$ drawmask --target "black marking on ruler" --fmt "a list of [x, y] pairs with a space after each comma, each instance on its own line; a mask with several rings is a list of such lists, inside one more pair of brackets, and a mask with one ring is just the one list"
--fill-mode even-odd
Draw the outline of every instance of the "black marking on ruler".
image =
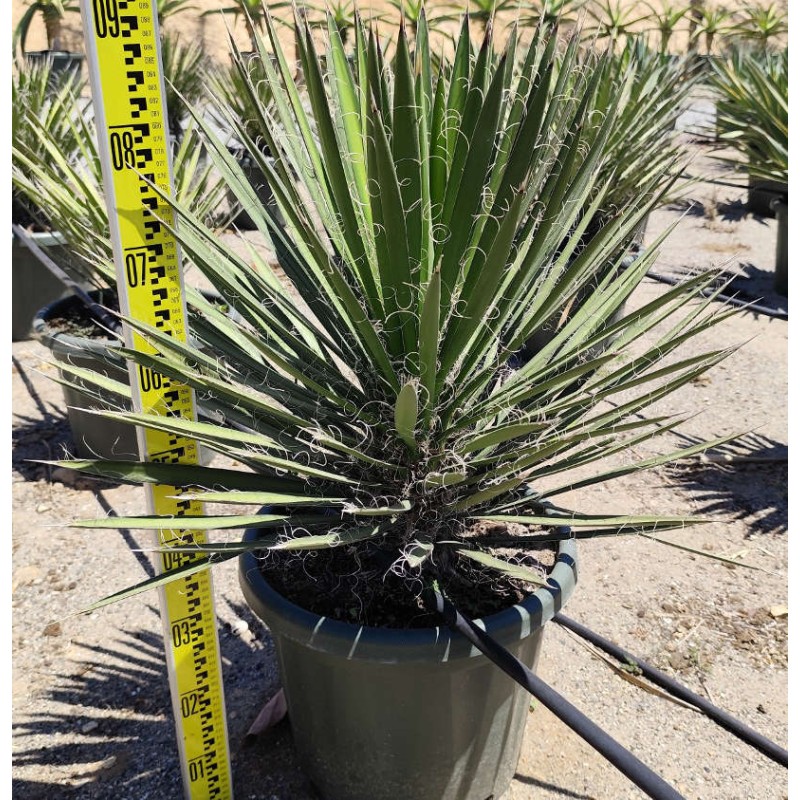
[[121, 33], [122, 38], [130, 38], [133, 31], [139, 30], [139, 21], [137, 16], [133, 15], [125, 15], [120, 17]]
[[178, 463], [185, 455], [187, 449], [183, 446], [161, 451], [150, 456], [150, 460], [154, 462], [171, 464]]
[[140, 70], [128, 70], [126, 73], [126, 77], [131, 81], [127, 86], [128, 92], [135, 92], [139, 86], [143, 85], [145, 80], [144, 72]]
[[[125, 66], [130, 66], [134, 64], [135, 60], [142, 57], [142, 48], [140, 44], [132, 43], [125, 43], [122, 48], [126, 55], [124, 59]], [[121, 6], [124, 4], [120, 3], [118, 4]], [[126, 2], [124, 6], [128, 6]]]
[[142, 176], [143, 181], [140, 187], [140, 193], [145, 194], [153, 191], [152, 187], [144, 181], [146, 180], [152, 183], [155, 181], [155, 173], [144, 173]]
[[160, 288], [154, 289], [151, 293], [154, 299], [152, 304], [155, 306], [160, 306], [163, 302], [167, 300], [168, 296], [168, 290], [164, 288]]
[[150, 240], [154, 239], [156, 235], [161, 232], [161, 225], [158, 221], [154, 220], [148, 220], [144, 222], [144, 227], [149, 231], [145, 233], [145, 239]]
[[130, 104], [135, 107], [131, 112], [131, 116], [138, 119], [141, 115], [141, 114], [147, 110], [147, 99], [145, 98], [133, 97], [129, 99]]
[[168, 309], [162, 309], [157, 311], [154, 313], [155, 321], [155, 327], [161, 329], [171, 322], [172, 318], [172, 312]]
[[152, 148], [138, 148], [136, 152], [138, 159], [136, 165], [140, 169], [146, 166], [152, 160], [153, 156], [153, 152]]
[[111, 125], [107, 126], [109, 130], [124, 129], [130, 129], [134, 131], [133, 139], [135, 144], [140, 144], [144, 141], [144, 137], [148, 137], [150, 134], [150, 123], [124, 123], [126, 124]]

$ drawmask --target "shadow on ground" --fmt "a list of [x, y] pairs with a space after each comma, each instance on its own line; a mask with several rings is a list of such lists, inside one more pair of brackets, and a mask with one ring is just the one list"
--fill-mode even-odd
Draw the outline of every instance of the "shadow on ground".
[[[53, 674], [52, 687], [39, 703], [43, 709], [13, 726], [15, 773], [35, 776], [37, 764], [63, 772], [60, 783], [41, 783], [32, 778], [14, 778], [13, 795], [16, 800], [51, 800], [60, 796], [80, 800], [164, 798], [182, 798], [183, 792], [162, 637], [152, 631], [133, 629], [120, 632], [108, 646], [75, 644], [81, 654], [64, 669]], [[270, 685], [272, 642], [267, 632], [246, 606], [228, 602], [228, 610], [247, 622], [252, 635], [248, 642], [227, 622], [220, 626], [220, 645], [227, 710], [233, 782], [243, 797], [273, 797], [277, 800], [310, 800], [316, 796], [298, 767], [288, 724], [285, 720], [256, 737], [246, 735], [261, 708], [278, 687]]]
[[[744, 521], [749, 526], [748, 536], [766, 533], [786, 533], [788, 529], [788, 445], [751, 433], [723, 450], [708, 454], [707, 460], [673, 466], [670, 470], [671, 477], [692, 493], [698, 502], [698, 515], [723, 514]], [[689, 446], [698, 443], [689, 437], [683, 437]]]

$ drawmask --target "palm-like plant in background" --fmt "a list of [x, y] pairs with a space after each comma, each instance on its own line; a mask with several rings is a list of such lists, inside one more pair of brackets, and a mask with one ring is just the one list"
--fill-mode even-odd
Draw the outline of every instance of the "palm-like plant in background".
[[541, 24], [546, 27], [551, 28], [559, 26], [562, 30], [578, 22], [576, 14], [583, 4], [583, 0], [531, 0], [533, 1], [523, 6], [523, 12], [520, 17], [520, 24], [529, 25]]
[[731, 34], [747, 43], [753, 44], [762, 49], [768, 49], [779, 39], [788, 33], [788, 20], [785, 12], [773, 2], [765, 6], [758, 4], [750, 3], [735, 12], [735, 21], [730, 30]]
[[[651, 181], [592, 236], [584, 235], [605, 199], [604, 158], [622, 96], [608, 97], [605, 116], [592, 113], [609, 54], [582, 61], [576, 36], [559, 57], [556, 38], [538, 30], [530, 47], [519, 49], [514, 33], [501, 57], [493, 53], [490, 32], [474, 58], [465, 20], [453, 60], [434, 72], [424, 16], [413, 53], [401, 29], [393, 58], [386, 63], [373, 33], [357, 27], [352, 67], [332, 19], [329, 23], [325, 78], [307, 26], [295, 32], [308, 94], [302, 97], [269, 20], [266, 29], [275, 55], [258, 44], [274, 105], [265, 109], [253, 82], [247, 88], [274, 163], [244, 125], [235, 133], [267, 175], [285, 225], [262, 206], [225, 147], [202, 120], [218, 168], [273, 246], [283, 275], [255, 253], [241, 259], [178, 203], [182, 248], [241, 318], [196, 317], [193, 333], [213, 349], [213, 358], [137, 324], [155, 348], [154, 356], [123, 350], [124, 355], [198, 391], [217, 424], [119, 412], [127, 422], [189, 436], [240, 463], [244, 469], [104, 462], [64, 462], [92, 474], [164, 483], [210, 501], [272, 507], [272, 513], [181, 518], [183, 529], [263, 528], [259, 543], [186, 544], [185, 566], [109, 598], [116, 599], [256, 547], [276, 559], [296, 551], [314, 552], [317, 566], [341, 551], [353, 558], [351, 585], [361, 599], [383, 592], [398, 606], [414, 605], [417, 587], [435, 580], [444, 591], [479, 580], [485, 570], [510, 574], [530, 585], [543, 579], [491, 547], [520, 548], [562, 538], [565, 524], [580, 536], [661, 531], [685, 526], [684, 517], [600, 516], [552, 505], [567, 492], [698, 451], [707, 445], [620, 467], [602, 467], [604, 459], [673, 429], [678, 421], [644, 414], [645, 408], [723, 359], [728, 348], [683, 358], [673, 356], [679, 345], [726, 315], [692, 299], [715, 278], [699, 275], [613, 324], [616, 342], [602, 358], [588, 355], [609, 332], [603, 321], [637, 286], [656, 255], [652, 248], [628, 271], [606, 269], [655, 201]], [[583, 287], [597, 288], [551, 343], [516, 371], [508, 365], [522, 343]], [[173, 528], [176, 520], [145, 516], [80, 522], [85, 527]], [[350, 621], [374, 621], [368, 601], [344, 611]], [[670, 319], [652, 344], [642, 345], [642, 337]], [[509, 537], [512, 523], [534, 528], [521, 537]], [[479, 520], [501, 528], [489, 535], [474, 528]], [[594, 465], [595, 475], [573, 472]]]
[[587, 16], [593, 21], [593, 25], [588, 25], [585, 31], [587, 38], [592, 38], [602, 42], [607, 40], [612, 47], [640, 30], [641, 23], [648, 18], [646, 14], [637, 13], [632, 6], [619, 0], [592, 0], [587, 5]]
[[737, 169], [745, 170], [755, 179], [784, 184], [788, 183], [788, 48], [778, 53], [735, 49], [725, 59], [715, 62], [711, 81], [720, 98], [717, 102], [717, 124], [718, 138], [733, 147], [740, 156], [736, 159], [724, 158]]
[[[63, 157], [71, 157], [80, 148], [80, 137], [75, 128], [75, 118], [81, 116], [87, 102], [79, 99], [85, 84], [73, 73], [67, 73], [55, 92], [50, 81], [51, 69], [46, 62], [32, 61], [22, 58], [16, 61], [12, 70], [11, 126], [13, 147], [23, 149], [30, 155], [32, 161], [39, 162], [47, 159], [47, 140], [54, 142]], [[13, 221], [26, 227], [35, 224], [46, 228], [49, 224], [35, 205], [15, 187], [12, 191], [12, 215]], [[42, 129], [48, 132], [46, 138], [41, 135]]]
[[195, 42], [184, 43], [177, 35], [164, 33], [161, 37], [161, 51], [165, 82], [165, 98], [170, 135], [177, 140], [183, 136], [183, 127], [188, 115], [186, 108], [187, 103], [193, 104], [199, 101], [205, 92], [205, 75], [208, 61], [202, 46]]
[[[600, 118], [613, 117], [613, 124], [604, 145], [604, 158], [598, 177], [598, 184], [606, 187], [600, 207], [596, 208], [584, 234], [587, 243], [602, 228], [627, 213], [632, 202], [642, 203], [663, 197], [665, 191], [679, 192], [675, 179], [686, 162], [686, 154], [675, 130], [676, 120], [686, 109], [696, 81], [696, 72], [685, 59], [675, 61], [650, 49], [644, 36], [628, 38], [619, 53], [601, 54], [592, 51], [585, 56], [585, 65], [600, 72], [599, 86], [587, 113]], [[552, 333], [565, 325], [571, 313], [577, 312], [602, 279], [622, 265], [626, 268], [637, 255], [644, 235], [645, 218], [608, 260], [606, 270], [598, 269], [594, 283], [584, 288], [567, 302], [528, 342], [520, 356], [524, 358], [552, 337]], [[616, 319], [622, 311], [621, 306], [610, 318]], [[573, 91], [568, 82], [566, 91]]]
[[28, 6], [15, 29], [12, 41], [13, 51], [19, 45], [23, 54], [25, 53], [28, 34], [31, 26], [37, 15], [41, 15], [45, 28], [47, 43], [47, 50], [61, 50], [62, 23], [67, 13], [79, 13], [79, 3], [68, 0], [34, 0]]
[[[50, 115], [41, 116], [33, 106], [14, 105], [16, 135], [12, 144], [12, 180], [15, 192], [34, 211], [34, 217], [40, 225], [58, 231], [76, 258], [74, 269], [80, 272], [80, 281], [99, 287], [113, 286], [116, 278], [97, 142], [97, 135], [90, 100], [81, 98], [76, 87], [65, 87], [51, 105], [55, 119]], [[203, 163], [198, 132], [193, 123], [173, 153], [173, 169], [175, 176], [175, 195], [201, 219], [211, 226], [220, 218], [219, 209], [224, 197], [225, 186], [208, 163]], [[29, 136], [18, 135], [22, 131], [30, 131]]]
[[715, 45], [719, 37], [724, 36], [732, 30], [732, 12], [721, 6], [713, 8], [701, 7], [698, 18], [697, 25], [693, 30], [691, 35], [698, 39], [702, 36], [705, 47], [706, 55], [712, 55]]
[[659, 53], [669, 53], [672, 39], [677, 31], [679, 26], [684, 20], [690, 9], [689, 5], [674, 5], [667, 1], [659, 7], [648, 4], [652, 12], [649, 18], [653, 24], [650, 30], [658, 33], [659, 39]]

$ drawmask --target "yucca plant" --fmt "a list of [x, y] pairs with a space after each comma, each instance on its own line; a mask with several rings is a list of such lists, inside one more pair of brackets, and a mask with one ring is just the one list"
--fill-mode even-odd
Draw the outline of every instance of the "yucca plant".
[[568, 26], [573, 25], [578, 21], [576, 15], [583, 4], [583, 0], [532, 0], [522, 6], [522, 12], [520, 19], [520, 25], [535, 25], [539, 24], [549, 27], [559, 26], [562, 30]]
[[642, 22], [647, 19], [647, 14], [638, 13], [634, 7], [619, 0], [590, 0], [586, 8], [588, 18], [594, 22], [585, 29], [586, 37], [602, 42], [606, 41], [613, 47], [619, 42], [640, 31]]
[[668, 185], [674, 188], [672, 178], [687, 164], [689, 156], [675, 129], [678, 117], [685, 112], [698, 81], [698, 70], [688, 59], [673, 59], [661, 51], [654, 51], [648, 46], [646, 36], [629, 36], [620, 52], [610, 57], [598, 57], [597, 68], [602, 74], [591, 112], [605, 117], [614, 114], [614, 123], [605, 146], [606, 156], [601, 170], [602, 182], [608, 185], [603, 203], [597, 213], [597, 224], [602, 225], [615, 215], [624, 212], [630, 201], [648, 186], [652, 197], [660, 196]]
[[784, 184], [788, 182], [788, 48], [781, 52], [757, 51], [734, 49], [727, 57], [714, 64], [712, 84], [719, 95], [717, 103], [717, 124], [718, 138], [735, 149], [739, 157], [724, 159], [737, 169], [746, 170], [753, 178]]
[[[89, 474], [164, 484], [173, 494], [234, 506], [229, 513], [180, 517], [149, 515], [77, 521], [77, 527], [155, 529], [182, 537], [169, 548], [181, 565], [96, 603], [97, 607], [254, 550], [269, 581], [317, 621], [300, 638], [319, 648], [332, 619], [353, 623], [319, 679], [309, 678], [298, 694], [289, 685], [305, 668], [298, 659], [283, 675], [295, 737], [314, 782], [331, 796], [354, 796], [326, 786], [365, 782], [372, 797], [451, 798], [502, 794], [513, 774], [528, 706], [503, 677], [496, 688], [490, 663], [453, 686], [448, 678], [471, 655], [438, 628], [414, 639], [414, 669], [404, 674], [393, 654], [360, 660], [373, 626], [434, 626], [438, 620], [420, 607], [424, 588], [435, 587], [474, 617], [511, 605], [540, 586], [551, 611], [566, 597], [567, 581], [551, 582], [532, 553], [560, 542], [559, 569], [574, 583], [573, 538], [641, 533], [652, 539], [695, 521], [685, 515], [654, 517], [625, 510], [601, 515], [559, 502], [567, 493], [698, 452], [711, 443], [620, 465], [607, 461], [675, 428], [680, 420], [647, 413], [648, 407], [724, 359], [729, 347], [681, 358], [678, 347], [731, 312], [697, 296], [716, 281], [716, 274], [697, 275], [606, 327], [603, 320], [637, 287], [656, 255], [654, 247], [624, 272], [607, 268], [655, 202], [651, 177], [598, 231], [584, 235], [607, 197], [606, 150], [632, 71], [600, 113], [593, 113], [610, 53], [583, 60], [577, 33], [559, 54], [557, 32], [536, 31], [531, 45], [522, 47], [514, 31], [501, 55], [494, 54], [490, 27], [475, 55], [465, 19], [453, 58], [434, 71], [424, 14], [412, 49], [401, 27], [392, 58], [385, 60], [374, 32], [357, 26], [350, 59], [332, 18], [321, 57], [308, 25], [297, 25], [296, 41], [307, 94], [301, 94], [271, 21], [259, 52], [273, 103], [264, 108], [259, 87], [246, 80], [259, 132], [240, 125], [234, 132], [267, 176], [282, 219], [264, 206], [200, 111], [196, 112], [218, 169], [274, 250], [281, 273], [254, 249], [243, 259], [179, 202], [176, 232], [185, 252], [239, 316], [196, 315], [192, 327], [205, 352], [131, 320], [154, 348], [150, 355], [121, 348], [122, 355], [196, 391], [215, 423], [127, 412], [109, 413], [114, 419], [190, 437], [237, 462], [236, 468], [88, 460], [60, 463]], [[595, 291], [552, 341], [516, 370], [514, 356], [532, 334], [588, 285]], [[503, 707], [508, 721], [498, 724], [494, 709], [472, 715], [468, 733], [453, 724], [467, 682], [479, 693], [464, 702], [487, 705], [490, 693]], [[245, 529], [258, 534], [255, 540], [196, 543], [193, 531]], [[508, 630], [538, 630], [548, 616], [516, 604]], [[302, 708], [310, 706], [322, 743], [301, 729]], [[459, 744], [442, 748], [442, 727], [459, 730]], [[611, 331], [617, 339], [603, 356], [590, 353]], [[279, 648], [302, 653], [270, 623]], [[486, 766], [481, 743], [499, 738]], [[532, 664], [537, 649], [531, 644], [518, 651]], [[394, 736], [397, 720], [414, 741]]]
[[78, 13], [80, 9], [77, 2], [58, 0], [34, 0], [29, 3], [14, 32], [12, 42], [12, 47], [15, 51], [18, 44], [23, 54], [26, 50], [27, 39], [30, 27], [39, 14], [42, 18], [45, 28], [48, 50], [62, 50], [62, 23], [67, 13]]
[[[267, 7], [263, 0], [232, 0], [231, 4], [222, 8], [214, 8], [206, 10], [200, 15], [204, 17], [209, 15], [228, 14], [234, 16], [234, 24], [239, 17], [245, 22], [250, 39], [252, 52], [257, 49], [257, 37], [263, 32], [266, 18]], [[270, 3], [270, 8], [273, 12], [282, 9], [287, 8], [292, 4], [282, 1]]]
[[667, 1], [658, 6], [647, 4], [651, 11], [651, 15], [647, 18], [652, 22], [651, 30], [659, 34], [659, 52], [669, 54], [673, 37], [690, 10], [690, 6], [685, 4], [675, 5]]
[[[30, 107], [19, 106], [18, 130], [30, 129], [30, 136], [15, 138], [12, 144], [12, 181], [15, 191], [33, 211], [33, 215], [40, 225], [59, 232], [76, 258], [74, 266], [82, 282], [101, 288], [115, 285], [116, 278], [97, 142], [97, 134], [90, 101], [64, 89], [59, 98], [57, 124], [50, 124]], [[173, 154], [174, 188], [176, 197], [210, 226], [224, 220], [219, 211], [226, 188], [209, 163], [204, 163], [196, 126], [192, 123]]]
[[[384, 64], [374, 34], [357, 28], [355, 66], [350, 66], [332, 19], [326, 57], [333, 74], [325, 81], [308, 27], [297, 27], [297, 43], [309, 96], [301, 98], [271, 24], [267, 25], [278, 67], [260, 50], [275, 107], [260, 107], [258, 86], [248, 87], [273, 163], [244, 126], [235, 132], [268, 176], [286, 227], [276, 223], [198, 113], [218, 168], [276, 250], [284, 281], [263, 261], [243, 260], [216, 239], [186, 207], [177, 204], [181, 245], [242, 319], [198, 319], [197, 335], [212, 342], [222, 358], [205, 358], [151, 329], [144, 332], [157, 350], [151, 357], [124, 350], [125, 355], [195, 388], [223, 421], [216, 425], [121, 413], [130, 423], [189, 435], [245, 464], [246, 472], [163, 465], [147, 468], [111, 463], [67, 463], [92, 473], [196, 487], [221, 487], [203, 499], [280, 505], [279, 514], [186, 518], [186, 529], [256, 526], [268, 532], [256, 547], [281, 553], [346, 545], [360, 560], [378, 557], [398, 574], [448, 583], [476, 562], [509, 572], [509, 565], [488, 555], [489, 540], [473, 534], [476, 520], [543, 525], [543, 531], [518, 543], [559, 539], [552, 526], [571, 524], [580, 534], [654, 532], [686, 525], [682, 518], [603, 517], [551, 506], [550, 501], [567, 491], [680, 457], [681, 452], [577, 481], [570, 473], [674, 427], [674, 421], [634, 415], [721, 360], [727, 348], [665, 364], [676, 347], [720, 318], [704, 304], [692, 307], [655, 343], [634, 356], [632, 347], [715, 279], [700, 275], [617, 322], [614, 350], [596, 360], [585, 354], [605, 334], [599, 319], [634, 290], [656, 255], [651, 248], [632, 270], [604, 278], [582, 310], [548, 347], [511, 375], [502, 372], [525, 339], [581, 288], [591, 284], [657, 200], [647, 186], [587, 241], [584, 236], [609, 187], [598, 180], [618, 109], [609, 100], [604, 116], [590, 114], [604, 70], [580, 61], [577, 37], [557, 60], [556, 39], [538, 32], [531, 47], [518, 54], [515, 35], [501, 58], [493, 55], [490, 34], [473, 60], [466, 20], [452, 64], [433, 75], [424, 22], [413, 56], [401, 28], [393, 61]], [[190, 570], [204, 569], [254, 546], [218, 543], [195, 550]], [[164, 527], [164, 519], [146, 517], [80, 522], [84, 527]], [[618, 408], [600, 409], [600, 400], [633, 392]], [[138, 586], [137, 590], [171, 579], [185, 568]], [[336, 520], [320, 510], [336, 508]]]
[[697, 22], [690, 35], [696, 39], [703, 38], [706, 55], [712, 55], [716, 44], [720, 37], [723, 37], [732, 30], [732, 12], [724, 7], [720, 6], [715, 8], [701, 7]]
[[788, 23], [787, 14], [775, 2], [765, 5], [750, 3], [735, 12], [735, 21], [729, 32], [735, 38], [754, 45], [762, 49], [766, 49], [774, 45], [788, 33]]
[[[50, 67], [45, 62], [28, 60], [21, 58], [15, 61], [12, 69], [11, 126], [13, 147], [26, 150], [36, 162], [46, 158], [47, 146], [40, 131], [47, 130], [47, 139], [56, 143], [60, 153], [67, 157], [71, 156], [80, 148], [80, 138], [75, 129], [75, 117], [80, 115], [85, 102], [79, 99], [85, 83], [72, 73], [68, 73], [54, 93], [50, 79]], [[26, 226], [34, 224], [47, 225], [40, 212], [15, 187], [12, 192], [13, 209], [12, 213], [13, 221]]]
[[397, 10], [414, 37], [416, 37], [417, 28], [424, 13], [426, 20], [426, 24], [429, 34], [437, 29], [451, 17], [440, 7], [436, 8], [431, 5], [426, 10], [425, 0], [388, 0], [390, 5]]
[[[603, 119], [613, 116], [613, 124], [603, 145], [604, 155], [597, 182], [605, 188], [603, 198], [583, 234], [584, 242], [590, 241], [597, 231], [620, 216], [629, 213], [630, 203], [646, 204], [655, 199], [666, 203], [665, 191], [669, 190], [672, 199], [684, 188], [677, 185], [674, 176], [680, 174], [689, 159], [684, 146], [675, 130], [676, 119], [686, 110], [697, 76], [686, 59], [674, 60], [650, 49], [644, 36], [628, 37], [621, 51], [607, 54], [589, 52], [584, 57], [584, 65], [600, 72], [599, 86], [586, 113]], [[564, 326], [574, 314], [578, 313], [599, 282], [622, 265], [626, 268], [638, 256], [647, 221], [646, 216], [637, 229], [631, 232], [607, 261], [605, 270], [597, 268], [594, 283], [585, 287], [554, 314], [549, 324], [541, 326], [520, 354], [523, 359], [551, 338], [553, 332]], [[624, 306], [620, 306], [605, 318], [610, 323], [620, 316]], [[594, 200], [592, 196], [584, 209], [587, 213]], [[571, 93], [572, 87], [568, 80], [565, 90]]]
[[204, 83], [207, 58], [203, 47], [195, 42], [184, 43], [176, 34], [161, 33], [161, 51], [165, 82], [165, 98], [170, 135], [176, 140], [183, 136], [183, 127], [188, 115], [186, 103], [196, 103], [204, 94]]

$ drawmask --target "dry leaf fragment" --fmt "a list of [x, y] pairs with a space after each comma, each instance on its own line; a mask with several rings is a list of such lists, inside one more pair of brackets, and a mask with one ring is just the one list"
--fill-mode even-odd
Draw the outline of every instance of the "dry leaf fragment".
[[259, 735], [269, 728], [274, 726], [280, 722], [286, 715], [287, 711], [287, 706], [283, 689], [281, 688], [264, 706], [251, 726], [246, 735], [248, 737], [254, 737]]
[[770, 607], [769, 612], [772, 617], [777, 619], [782, 618], [788, 617], [788, 607], [784, 605], [777, 605]]

